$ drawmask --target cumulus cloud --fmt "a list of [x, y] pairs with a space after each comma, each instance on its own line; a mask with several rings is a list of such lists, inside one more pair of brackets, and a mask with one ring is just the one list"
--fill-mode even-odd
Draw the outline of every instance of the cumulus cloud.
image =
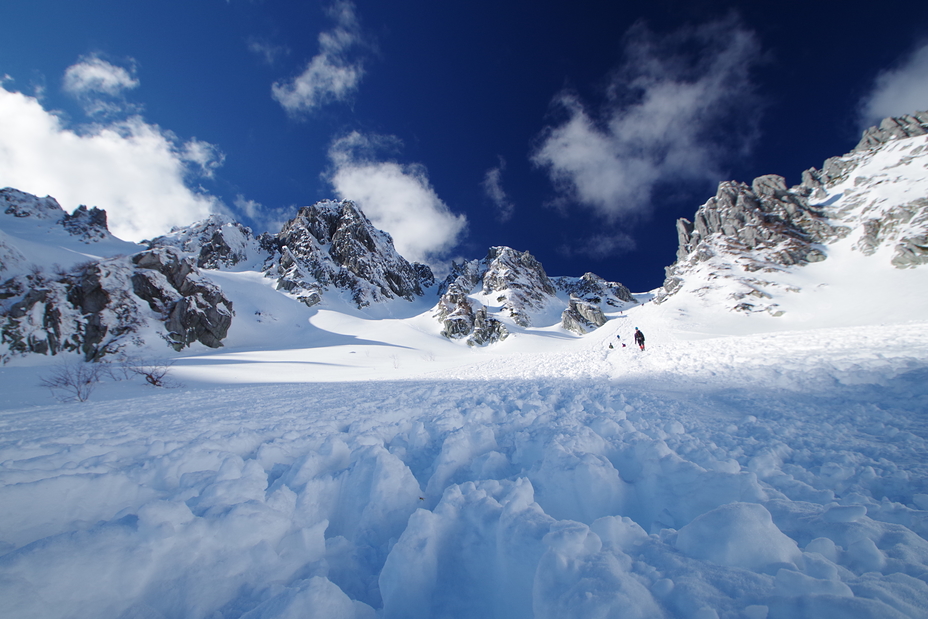
[[912, 53], [896, 67], [881, 72], [875, 80], [871, 91], [861, 101], [860, 120], [861, 129], [877, 124], [884, 118], [892, 116], [899, 116], [915, 112], [928, 110], [928, 43], [924, 43]]
[[378, 160], [377, 155], [386, 148], [395, 148], [398, 142], [395, 138], [382, 136], [367, 136], [354, 132], [332, 143], [329, 154], [333, 167], [328, 179], [339, 198], [354, 200], [377, 228], [390, 232], [399, 253], [409, 260], [427, 263], [444, 255], [456, 245], [459, 237], [466, 227], [466, 216], [453, 214], [431, 186], [425, 168], [420, 165]]
[[347, 100], [356, 90], [364, 73], [362, 62], [352, 58], [351, 52], [363, 44], [353, 2], [341, 1], [332, 6], [328, 12], [337, 24], [334, 28], [319, 35], [319, 53], [311, 59], [302, 73], [297, 77], [287, 81], [276, 82], [272, 87], [272, 95], [288, 113], [294, 116], [310, 112], [330, 102]]
[[104, 115], [133, 110], [135, 106], [130, 106], [124, 98], [125, 91], [137, 88], [141, 82], [135, 77], [134, 61], [130, 61], [130, 69], [114, 65], [96, 55], [82, 57], [77, 63], [66, 69], [62, 84], [63, 90], [79, 100], [89, 115]]
[[502, 186], [502, 173], [505, 169], [506, 163], [502, 157], [499, 157], [499, 165], [487, 171], [482, 184], [485, 194], [495, 206], [497, 210], [499, 221], [505, 222], [511, 219], [514, 213], [515, 208], [514, 204], [510, 201]]
[[533, 163], [546, 170], [563, 204], [581, 204], [611, 222], [648, 213], [655, 188], [662, 182], [717, 182], [723, 162], [734, 153], [745, 153], [752, 144], [757, 103], [749, 74], [761, 57], [756, 37], [733, 17], [659, 37], [639, 23], [626, 34], [625, 63], [612, 76], [604, 105], [594, 112], [574, 92], [564, 91], [555, 96], [553, 107], [562, 114], [562, 121], [544, 129], [532, 154]]
[[63, 81], [64, 90], [72, 94], [83, 95], [93, 93], [114, 96], [121, 94], [124, 90], [133, 89], [139, 86], [139, 80], [134, 77], [134, 72], [112, 64], [96, 56], [96, 55], [81, 58], [79, 62], [66, 69]]
[[54, 196], [68, 211], [81, 204], [100, 207], [107, 211], [111, 232], [122, 238], [136, 241], [165, 233], [173, 226], [184, 225], [203, 218], [223, 207], [217, 199], [190, 189], [186, 182], [204, 171], [211, 171], [221, 160], [221, 154], [212, 145], [194, 140], [181, 144], [174, 135], [146, 122], [138, 116], [107, 124], [94, 123], [73, 129], [66, 127], [61, 119], [44, 109], [37, 99], [0, 87], [0, 186], [11, 186], [30, 193]]

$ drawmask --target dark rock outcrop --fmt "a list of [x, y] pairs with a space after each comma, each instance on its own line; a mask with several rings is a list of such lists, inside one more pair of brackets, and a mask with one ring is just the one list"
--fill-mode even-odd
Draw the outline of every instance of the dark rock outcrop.
[[223, 294], [219, 287], [200, 275], [190, 258], [186, 258], [176, 249], [169, 247], [161, 247], [134, 255], [131, 260], [137, 267], [132, 277], [133, 291], [140, 298], [146, 301], [151, 309], [160, 313], [168, 330], [167, 338], [175, 349], [180, 350], [196, 341], [212, 348], [220, 347], [222, 339], [226, 337], [233, 316], [232, 303]]
[[720, 264], [711, 276], [738, 280], [743, 293], [733, 293], [734, 310], [756, 312], [759, 307], [777, 315], [776, 305], [745, 298], [767, 299], [771, 296], [765, 289], [772, 283], [745, 274], [770, 272], [826, 260], [826, 246], [853, 234], [858, 236], [853, 247], [865, 255], [872, 255], [885, 244], [895, 244], [892, 265], [902, 268], [928, 263], [928, 198], [921, 197], [904, 203], [894, 203], [872, 193], [875, 188], [900, 178], [898, 168], [925, 156], [926, 145], [896, 149], [898, 161], [873, 159], [877, 153], [892, 149], [896, 141], [928, 135], [928, 111], [885, 120], [879, 126], [868, 129], [855, 149], [846, 155], [826, 160], [821, 170], [814, 168], [804, 171], [801, 184], [788, 188], [783, 177], [769, 175], [756, 178], [750, 186], [733, 181], [720, 183], [717, 195], [700, 207], [692, 220], [680, 219], [677, 224], [678, 249], [676, 262], [666, 269], [666, 279], [655, 300], [659, 304], [679, 290], [687, 277], [711, 260]]
[[518, 326], [527, 327], [532, 325], [532, 316], [547, 313], [554, 307], [564, 308], [564, 293], [571, 298], [561, 315], [561, 326], [582, 335], [606, 323], [603, 307], [622, 309], [636, 303], [629, 290], [621, 284], [607, 281], [591, 273], [578, 277], [548, 277], [541, 263], [528, 252], [520, 252], [507, 247], [492, 247], [484, 259], [452, 264], [451, 273], [439, 287], [440, 297], [434, 316], [443, 323], [442, 334], [452, 339], [469, 338], [468, 343], [480, 345], [502, 340], [510, 333], [504, 323], [490, 315], [495, 306], [497, 314]]
[[564, 328], [577, 334], [582, 335], [592, 331], [605, 324], [607, 320], [599, 305], [573, 297], [570, 297], [568, 308], [562, 313], [561, 323]]
[[186, 253], [196, 255], [196, 267], [207, 269], [229, 269], [245, 261], [250, 257], [264, 254], [263, 259], [267, 259], [268, 249], [263, 247], [260, 238], [255, 237], [251, 229], [236, 222], [232, 222], [221, 216], [215, 214], [204, 220], [182, 228], [175, 228], [168, 234], [157, 237], [147, 242], [149, 248], [166, 247], [174, 247]]
[[318, 303], [327, 289], [334, 288], [347, 291], [358, 308], [397, 298], [411, 300], [424, 294], [424, 288], [434, 284], [434, 276], [427, 265], [410, 263], [396, 252], [390, 235], [375, 228], [352, 201], [324, 201], [300, 209], [295, 217], [284, 225], [279, 234], [262, 239], [263, 244], [273, 253], [265, 269], [266, 276], [277, 278], [277, 289], [289, 292], [308, 305]]
[[81, 264], [71, 270], [50, 275], [39, 270], [7, 280], [0, 287], [0, 338], [10, 353], [34, 353], [55, 355], [60, 352], [80, 351], [89, 362], [123, 350], [127, 345], [141, 345], [141, 331], [147, 323], [143, 301], [153, 310], [166, 327], [165, 338], [177, 351], [197, 341], [210, 347], [219, 347], [231, 324], [232, 304], [216, 286], [201, 276], [192, 263], [173, 248], [159, 248], [127, 257], [118, 257]]

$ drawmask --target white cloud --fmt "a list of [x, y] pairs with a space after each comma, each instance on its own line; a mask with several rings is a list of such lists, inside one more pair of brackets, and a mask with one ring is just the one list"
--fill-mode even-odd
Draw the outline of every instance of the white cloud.
[[565, 114], [566, 120], [545, 129], [532, 156], [533, 163], [547, 171], [563, 202], [579, 203], [611, 221], [648, 213], [654, 189], [662, 182], [717, 182], [723, 161], [734, 152], [746, 152], [752, 141], [753, 124], [750, 117], [757, 110], [749, 73], [761, 56], [754, 34], [744, 28], [733, 18], [692, 28], [684, 29], [661, 39], [639, 24], [630, 30], [625, 41], [626, 63], [613, 75], [607, 100], [598, 114], [592, 114], [576, 94], [562, 91], [554, 100], [555, 108]]
[[[119, 122], [81, 126], [77, 131], [66, 127], [58, 117], [44, 109], [37, 99], [0, 87], [0, 186], [11, 186], [30, 193], [53, 196], [69, 211], [81, 204], [106, 209], [111, 231], [121, 238], [135, 241], [165, 233], [173, 226], [186, 225], [223, 208], [216, 198], [191, 190], [184, 181], [212, 165], [206, 153], [211, 152], [214, 162], [221, 157], [212, 145], [196, 141], [182, 144], [171, 134], [137, 116]], [[189, 159], [197, 160], [194, 168], [187, 164]]]
[[139, 86], [139, 80], [134, 77], [133, 73], [123, 68], [112, 64], [94, 55], [81, 58], [79, 62], [66, 69], [63, 81], [64, 90], [74, 95], [103, 94], [111, 96], [119, 96], [124, 90], [133, 89]]
[[185, 143], [180, 153], [182, 160], [196, 165], [200, 175], [208, 178], [212, 178], [216, 169], [222, 166], [225, 159], [225, 155], [216, 146], [204, 141], [193, 138]]
[[861, 129], [877, 124], [884, 118], [928, 110], [928, 42], [917, 49], [897, 67], [883, 71], [875, 79], [872, 91], [861, 101], [860, 119]]
[[302, 74], [291, 80], [272, 84], [272, 95], [290, 115], [296, 115], [309, 112], [329, 102], [346, 100], [356, 91], [364, 72], [361, 60], [352, 60], [349, 53], [352, 49], [362, 45], [360, 30], [353, 3], [346, 1], [336, 3], [328, 12], [336, 21], [336, 27], [319, 35], [319, 53], [311, 59]]
[[503, 158], [499, 156], [499, 165], [487, 171], [482, 184], [485, 193], [497, 208], [499, 221], [505, 222], [511, 219], [514, 213], [515, 208], [514, 204], [510, 201], [502, 186], [502, 173], [505, 169], [506, 164]]
[[252, 199], [247, 199], [243, 194], [238, 194], [233, 203], [238, 212], [245, 215], [258, 227], [257, 232], [264, 232], [276, 233], [281, 230], [284, 224], [292, 218], [297, 210], [296, 206], [281, 207], [273, 208], [267, 207]]
[[67, 68], [63, 80], [63, 90], [76, 98], [82, 105], [86, 114], [97, 117], [110, 117], [135, 113], [141, 110], [140, 106], [129, 104], [125, 97], [125, 91], [139, 87], [139, 81], [135, 76], [134, 62], [130, 58], [131, 70], [111, 64], [95, 55], [80, 58], [79, 62]]
[[425, 168], [420, 165], [404, 165], [390, 161], [377, 161], [374, 155], [384, 144], [395, 147], [396, 139], [382, 136], [364, 136], [356, 131], [332, 144], [329, 154], [333, 167], [329, 180], [339, 198], [354, 200], [375, 226], [390, 233], [400, 254], [412, 261], [427, 262], [443, 255], [455, 246], [466, 225], [466, 216], [454, 215], [431, 186]]

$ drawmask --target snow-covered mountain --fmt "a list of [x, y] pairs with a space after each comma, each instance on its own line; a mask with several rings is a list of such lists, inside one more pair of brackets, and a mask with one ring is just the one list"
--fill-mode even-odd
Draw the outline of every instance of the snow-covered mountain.
[[[922, 263], [928, 152], [923, 115], [884, 122], [852, 153], [831, 160], [791, 189], [778, 176], [727, 184], [681, 228], [681, 252], [664, 289], [637, 294], [595, 276], [549, 277], [530, 253], [493, 247], [484, 259], [459, 262], [441, 285], [410, 274], [351, 204], [329, 202], [302, 210], [282, 234], [257, 236], [231, 222], [213, 219], [138, 247], [103, 234], [72, 234], [57, 203], [16, 193], [0, 220], [4, 325], [30, 325], [22, 341], [124, 346], [143, 360], [76, 364], [78, 354], [12, 354], [0, 367], [0, 617], [113, 619], [346, 617], [368, 619], [625, 617], [683, 619], [921, 619], [928, 605], [928, 266]], [[38, 379], [90, 376], [88, 401], [56, 402]], [[140, 367], [168, 370], [176, 389], [155, 389], [132, 372]], [[219, 349], [205, 327], [230, 319]], [[645, 351], [628, 343], [636, 326], [647, 336]], [[170, 323], [178, 307], [192, 310], [187, 326]], [[136, 332], [115, 333], [138, 319]]]
[[3, 230], [0, 240], [0, 335], [3, 347], [0, 356], [5, 362], [10, 355], [33, 353], [55, 355], [61, 352], [79, 351], [88, 361], [159, 341], [180, 350], [196, 342], [212, 348], [220, 346], [232, 321], [232, 303], [215, 284], [202, 276], [190, 258], [173, 248], [148, 249], [118, 240], [107, 231], [105, 212], [80, 206], [69, 216], [52, 197], [40, 198], [10, 188], [0, 190]]
[[[602, 307], [616, 309], [637, 303], [626, 288], [588, 273], [581, 278], [564, 277], [549, 279], [540, 263], [529, 254], [502, 247], [492, 248], [486, 258], [456, 265], [435, 296], [435, 279], [429, 266], [409, 262], [397, 253], [388, 234], [375, 228], [352, 201], [324, 201], [303, 208], [275, 234], [254, 235], [249, 228], [217, 215], [143, 243], [147, 249], [120, 243], [107, 231], [105, 211], [80, 207], [68, 216], [53, 198], [38, 198], [9, 188], [2, 193], [6, 216], [35, 223], [36, 229], [67, 231], [72, 259], [91, 243], [101, 250], [79, 263], [73, 259], [48, 265], [43, 250], [4, 233], [0, 247], [0, 269], [14, 276], [3, 283], [3, 342], [12, 354], [82, 350], [90, 360], [131, 348], [152, 345], [151, 332], [178, 350], [197, 342], [213, 349], [220, 346], [234, 320], [233, 302], [222, 294], [217, 272], [260, 273], [284, 296], [310, 307], [323, 303], [349, 311], [420, 300], [436, 304], [433, 313], [443, 327], [441, 334], [450, 339], [465, 339], [469, 345], [485, 345], [504, 340], [513, 328], [560, 326], [581, 335], [605, 324]], [[91, 308], [82, 305], [81, 282], [99, 282], [98, 302]], [[42, 264], [57, 273], [57, 279], [42, 275]], [[103, 269], [107, 276], [86, 274]]]
[[691, 294], [703, 299], [706, 304], [742, 312], [763, 312], [782, 317], [788, 304], [786, 297], [802, 293], [802, 267], [811, 263], [842, 260], [848, 251], [889, 263], [897, 269], [914, 268], [928, 261], [928, 111], [887, 121], [867, 131], [853, 152], [827, 160], [820, 171], [814, 168], [803, 173], [801, 184], [788, 188], [784, 178], [774, 175], [761, 176], [751, 183], [721, 182], [717, 195], [700, 207], [692, 221], [681, 219], [678, 223], [679, 248], [676, 262], [667, 269], [667, 278], [655, 301], [660, 304], [676, 294]]

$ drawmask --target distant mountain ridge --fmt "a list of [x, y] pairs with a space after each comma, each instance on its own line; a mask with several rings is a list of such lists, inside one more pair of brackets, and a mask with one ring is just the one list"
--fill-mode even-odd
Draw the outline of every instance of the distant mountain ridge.
[[[300, 208], [278, 233], [255, 235], [248, 227], [217, 215], [137, 245], [115, 239], [107, 229], [105, 210], [81, 206], [68, 215], [56, 201], [9, 188], [0, 191], [0, 355], [80, 351], [89, 361], [162, 339], [177, 351], [197, 343], [213, 348], [221, 346], [234, 322], [233, 304], [210, 271], [257, 271], [282, 294], [308, 307], [337, 307], [340, 299], [359, 310], [385, 304], [435, 298], [430, 314], [445, 338], [479, 347], [502, 341], [518, 330], [556, 328], [582, 336], [607, 323], [606, 313], [632, 308], [640, 301], [624, 286], [589, 273], [579, 277], [550, 277], [530, 252], [492, 246], [484, 258], [452, 264], [449, 275], [440, 283], [427, 265], [407, 261], [396, 250], [389, 234], [376, 228], [354, 202], [327, 200]], [[749, 184], [726, 180], [693, 217], [678, 221], [679, 252], [654, 300], [660, 305], [679, 294], [695, 294], [715, 307], [745, 313], [784, 314], [776, 299], [784, 288], [774, 275], [829, 259], [830, 247], [845, 239], [863, 256], [886, 255], [896, 268], [913, 268], [928, 262], [928, 113], [887, 120], [866, 132], [854, 151], [804, 172], [801, 184], [788, 188], [782, 176], [763, 175]]]

